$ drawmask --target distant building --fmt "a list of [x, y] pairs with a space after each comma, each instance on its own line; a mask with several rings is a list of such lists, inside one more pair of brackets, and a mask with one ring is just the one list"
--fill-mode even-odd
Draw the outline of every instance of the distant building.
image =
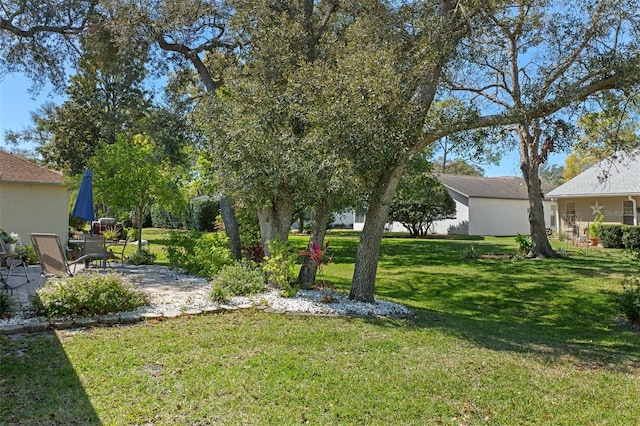
[[604, 216], [604, 223], [617, 224], [638, 225], [640, 210], [638, 203], [640, 199], [640, 162], [638, 156], [640, 152], [630, 155], [621, 155], [616, 161], [607, 160], [600, 162], [547, 194], [550, 199], [557, 204], [559, 213], [553, 226], [560, 232], [579, 232], [600, 215]]
[[69, 199], [68, 188], [64, 185], [62, 174], [37, 165], [19, 156], [0, 150], [0, 227], [7, 232], [15, 232], [19, 234], [23, 244], [30, 245], [30, 234], [34, 232], [58, 233], [64, 244], [68, 235]]
[[[445, 234], [503, 236], [510, 236], [519, 234], [530, 235], [529, 214], [529, 203], [526, 185], [522, 178], [512, 176], [502, 177], [484, 177], [460, 175], [440, 174], [436, 176], [449, 192], [456, 205], [456, 218], [434, 222], [428, 233]], [[545, 198], [543, 204], [545, 215], [545, 227], [551, 227], [556, 221], [556, 215], [555, 204]], [[362, 229], [364, 225], [364, 215], [353, 212], [354, 229]], [[388, 225], [388, 230], [401, 232], [406, 231], [400, 223], [393, 223]], [[555, 186], [543, 184], [543, 194], [555, 188]]]

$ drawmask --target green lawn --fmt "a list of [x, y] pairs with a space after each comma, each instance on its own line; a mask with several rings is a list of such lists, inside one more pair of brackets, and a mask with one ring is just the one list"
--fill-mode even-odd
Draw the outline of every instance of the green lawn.
[[[184, 318], [152, 324], [7, 338], [0, 338], [0, 424], [312, 424], [593, 425], [632, 425], [640, 423], [640, 333], [619, 322], [615, 299], [622, 278], [639, 266], [620, 250], [591, 249], [588, 253], [571, 250], [570, 258], [549, 260], [471, 259], [464, 256], [471, 250], [485, 254], [515, 253], [517, 247], [513, 238], [487, 238], [483, 240], [419, 240], [387, 238], [383, 241], [376, 292], [377, 296], [410, 306], [418, 316], [409, 320], [332, 318], [269, 314], [253, 310], [221, 315]], [[341, 290], [348, 290], [357, 243], [357, 233], [333, 232], [328, 235], [333, 262], [326, 266], [327, 278]], [[148, 231], [152, 250], [162, 249], [161, 231]], [[296, 235], [294, 242], [303, 248], [306, 238]]]

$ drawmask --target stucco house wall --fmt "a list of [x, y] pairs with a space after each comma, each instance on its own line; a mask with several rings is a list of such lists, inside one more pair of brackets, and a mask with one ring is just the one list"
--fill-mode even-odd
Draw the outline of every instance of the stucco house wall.
[[603, 224], [620, 224], [639, 225], [640, 203], [640, 152], [632, 154], [620, 155], [616, 161], [604, 160], [548, 193], [548, 197], [557, 203], [558, 214], [555, 227], [558, 232], [581, 232], [591, 222], [600, 215], [604, 216]]
[[68, 234], [69, 193], [60, 174], [43, 168], [23, 159], [4, 152], [0, 150], [0, 227], [7, 232], [17, 232], [20, 236], [23, 244], [30, 244], [30, 234], [34, 232], [58, 233], [64, 245]]

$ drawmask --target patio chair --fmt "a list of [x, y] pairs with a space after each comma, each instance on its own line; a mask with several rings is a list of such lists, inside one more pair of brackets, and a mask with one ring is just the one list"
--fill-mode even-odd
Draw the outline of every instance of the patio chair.
[[110, 244], [108, 245], [107, 249], [109, 253], [109, 258], [112, 259], [120, 260], [122, 266], [124, 267], [124, 264], [127, 258], [124, 254], [127, 246], [130, 240], [129, 235], [125, 240], [121, 240], [116, 243]]
[[[0, 283], [5, 291], [10, 291], [13, 295], [13, 290], [29, 283], [30, 281], [28, 274], [28, 265], [26, 248], [22, 245], [22, 249], [12, 252], [7, 251], [4, 241], [0, 238]], [[22, 266], [24, 271], [26, 282], [19, 285], [9, 285], [9, 279], [11, 278], [13, 269], [17, 266]], [[6, 270], [6, 275], [1, 271], [4, 267]]]
[[[41, 274], [39, 283], [39, 287], [47, 277], [58, 277], [73, 276], [75, 272], [77, 264], [85, 261], [88, 257], [82, 256], [76, 259], [71, 262], [67, 261], [64, 250], [59, 238], [57, 234], [41, 233], [32, 233], [30, 236], [32, 243], [39, 260], [41, 268]], [[73, 266], [73, 274], [71, 271], [71, 266]]]
[[100, 263], [103, 268], [106, 268], [109, 256], [106, 247], [106, 239], [101, 236], [89, 235], [91, 236], [85, 236], [84, 240], [83, 249], [83, 257], [86, 259], [85, 262], [88, 263], [95, 260], [100, 260]]

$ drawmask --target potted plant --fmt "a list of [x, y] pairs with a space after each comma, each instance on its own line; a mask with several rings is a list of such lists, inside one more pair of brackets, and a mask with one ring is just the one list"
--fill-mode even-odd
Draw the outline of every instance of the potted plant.
[[597, 246], [599, 243], [600, 230], [604, 219], [604, 215], [598, 215], [594, 220], [594, 221], [589, 224], [589, 235], [590, 245]]
[[17, 245], [20, 243], [20, 235], [14, 232], [8, 234], [4, 231], [2, 231], [1, 236], [3, 239], [7, 252], [11, 253], [15, 253]]

